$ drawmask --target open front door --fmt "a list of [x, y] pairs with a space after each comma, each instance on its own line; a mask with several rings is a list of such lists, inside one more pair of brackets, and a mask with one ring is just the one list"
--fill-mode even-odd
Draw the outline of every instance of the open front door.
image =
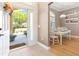
[[2, 41], [3, 37], [1, 33], [2, 29], [1, 31], [2, 27], [2, 10], [0, 8], [0, 57], [2, 54]]
[[9, 28], [10, 26], [9, 25], [10, 21], [9, 23], [10, 18], [8, 13], [7, 13], [3, 10], [1, 10], [0, 15], [0, 56], [7, 56], [9, 52], [9, 30], [10, 32]]
[[3, 51], [2, 49], [2, 54], [3, 56], [7, 56], [9, 53], [9, 44], [10, 38], [9, 40], [10, 32], [10, 16], [7, 12], [3, 11], [3, 32], [2, 30], [4, 37], [3, 35], [2, 43], [2, 47]]
[[34, 26], [35, 28], [34, 23], [33, 14], [33, 10], [28, 10], [28, 22], [27, 26], [28, 26], [27, 34], [28, 42], [28, 46], [32, 46], [32, 45], [36, 44], [37, 41], [35, 40], [34, 33], [35, 35], [34, 30], [35, 29]]

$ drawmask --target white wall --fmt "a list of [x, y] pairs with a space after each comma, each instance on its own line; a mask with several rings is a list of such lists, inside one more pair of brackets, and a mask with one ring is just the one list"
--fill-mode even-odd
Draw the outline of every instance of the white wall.
[[39, 10], [38, 16], [39, 14], [39, 27], [40, 25], [39, 32], [39, 41], [44, 44], [48, 46], [48, 2], [40, 2], [38, 6], [39, 7], [38, 12]]

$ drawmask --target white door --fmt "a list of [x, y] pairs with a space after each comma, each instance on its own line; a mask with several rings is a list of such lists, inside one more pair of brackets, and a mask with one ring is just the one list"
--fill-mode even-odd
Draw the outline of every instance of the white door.
[[[2, 16], [0, 12], [0, 15], [1, 19], [0, 20], [0, 25], [3, 25], [1, 26], [0, 27], [1, 28], [3, 29], [1, 30], [0, 31], [0, 36], [1, 34], [0, 39], [0, 56], [7, 56], [9, 52], [9, 26], [10, 28], [9, 24], [10, 22], [9, 21], [10, 19], [9, 14], [4, 11], [2, 11]], [[1, 20], [2, 20], [2, 21], [1, 22]]]
[[36, 42], [34, 35], [35, 34], [34, 31], [34, 22], [33, 15], [33, 11], [32, 10], [28, 10], [28, 26], [27, 24], [28, 28], [27, 33], [28, 42], [28, 46], [31, 46], [37, 43]]
[[32, 27], [33, 23], [31, 22], [33, 22], [32, 18], [33, 20], [33, 16], [31, 10], [28, 10], [28, 15], [27, 28], [27, 37], [28, 45], [30, 46], [32, 42], [33, 38], [33, 32], [32, 34], [33, 30], [33, 25]]
[[0, 36], [0, 56], [2, 56], [2, 42], [3, 36]]
[[3, 56], [8, 56], [9, 52], [9, 31], [8, 30], [4, 32], [4, 33], [3, 44], [2, 42], [3, 46]]
[[9, 44], [9, 40], [8, 31], [3, 31], [5, 32], [1, 32], [0, 35], [0, 56], [7, 56], [9, 52], [9, 46], [8, 48]]
[[[1, 31], [0, 29], [0, 57], [2, 54], [2, 42], [3, 36], [1, 36], [2, 32], [1, 34], [2, 29]], [[2, 28], [2, 10], [0, 10], [0, 28]]]
[[10, 37], [10, 15], [6, 12], [4, 10], [3, 18], [4, 22], [3, 20], [3, 25], [4, 29], [3, 27], [4, 37], [2, 41], [4, 42], [2, 42], [3, 46], [2, 50], [3, 48], [3, 52], [2, 52], [4, 56], [7, 56], [9, 53], [9, 47], [10, 43], [9, 45], [10, 39], [9, 35]]

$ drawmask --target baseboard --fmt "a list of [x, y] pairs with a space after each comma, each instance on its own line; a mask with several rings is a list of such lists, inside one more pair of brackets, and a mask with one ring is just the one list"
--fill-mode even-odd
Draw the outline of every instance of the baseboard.
[[37, 42], [37, 44], [41, 46], [47, 50], [49, 50], [51, 48], [47, 46], [40, 42]]
[[73, 35], [70, 36], [73, 38], [79, 38], [79, 36]]

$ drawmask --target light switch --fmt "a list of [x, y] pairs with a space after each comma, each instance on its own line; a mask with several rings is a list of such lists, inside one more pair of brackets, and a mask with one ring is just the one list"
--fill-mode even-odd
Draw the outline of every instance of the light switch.
[[40, 28], [40, 25], [38, 25], [38, 28]]

